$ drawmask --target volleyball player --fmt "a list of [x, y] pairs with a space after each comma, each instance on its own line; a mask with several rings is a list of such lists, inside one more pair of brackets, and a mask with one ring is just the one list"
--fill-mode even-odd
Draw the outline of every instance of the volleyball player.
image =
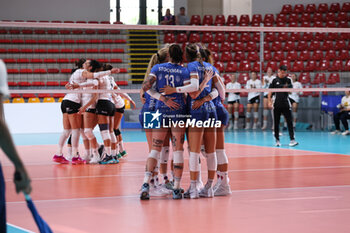
[[[153, 66], [149, 75], [142, 85], [144, 92], [148, 92], [153, 98], [157, 99], [156, 105], [157, 113], [152, 114], [154, 119], [158, 119], [163, 124], [163, 119], [167, 122], [172, 121], [185, 120], [180, 116], [186, 114], [186, 105], [183, 93], [175, 93], [171, 95], [160, 95], [160, 89], [168, 85], [174, 87], [183, 86], [184, 80], [189, 79], [189, 74], [186, 68], [183, 67], [179, 64], [182, 62], [183, 54], [180, 46], [174, 44], [169, 47], [170, 62]], [[152, 173], [157, 165], [157, 161], [161, 151], [168, 129], [161, 126], [159, 129], [152, 129], [152, 149], [149, 154], [147, 161], [146, 171], [140, 197], [141, 200], [145, 200], [149, 199], [149, 185], [152, 175]], [[182, 195], [180, 185], [183, 169], [184, 158], [183, 157], [183, 148], [185, 128], [171, 126], [173, 148], [174, 172], [175, 178], [173, 194], [173, 199], [181, 199]], [[155, 84], [155, 90], [151, 88]], [[175, 116], [169, 118], [165, 116]]]
[[[298, 96], [303, 93], [301, 92], [292, 92], [289, 94], [289, 98], [292, 105], [292, 106], [293, 126], [295, 130], [297, 119], [298, 114], [297, 114], [300, 97]], [[291, 74], [291, 77], [293, 88], [297, 89], [301, 89], [302, 88], [302, 84], [297, 80], [297, 78], [296, 74]]]
[[[288, 97], [288, 92], [276, 92], [274, 101], [273, 103], [271, 97], [273, 92], [269, 92], [268, 95], [269, 107], [272, 108], [273, 106], [274, 126], [274, 134], [276, 141], [276, 146], [278, 147], [282, 146], [279, 140], [279, 128], [280, 118], [282, 113], [286, 119], [290, 138], [289, 146], [295, 146], [299, 143], [295, 141], [294, 134], [292, 119], [291, 109], [291, 105], [290, 101]], [[270, 85], [270, 88], [292, 88], [291, 80], [287, 76], [287, 67], [283, 65], [279, 67], [277, 76]]]
[[[15, 166], [14, 179], [14, 183], [16, 187], [16, 193], [23, 192], [28, 194], [31, 193], [31, 181], [27, 172], [17, 152], [8, 128], [5, 122], [4, 112], [3, 107], [3, 100], [9, 96], [9, 93], [7, 81], [7, 73], [6, 66], [0, 58], [0, 136], [1, 134], [0, 143], [0, 147], [6, 155]], [[2, 170], [1, 163], [0, 164], [0, 232], [6, 233], [7, 229], [6, 220], [6, 213], [5, 190], [5, 183]]]
[[[269, 109], [268, 102], [268, 97], [267, 99], [268, 92], [264, 92], [263, 103], [263, 125], [261, 129], [264, 130], [267, 128], [268, 118]], [[262, 83], [263, 88], [269, 88], [269, 86], [274, 78], [275, 78], [275, 76], [271, 67], [269, 67], [268, 66], [266, 75], [263, 76]]]
[[[253, 116], [254, 120], [253, 121], [253, 125], [252, 129], [256, 129], [257, 128], [258, 120], [258, 111], [260, 100], [260, 93], [258, 92], [249, 92], [248, 95], [248, 101], [246, 115], [246, 125], [245, 129], [250, 129], [251, 117], [251, 111], [253, 107]], [[251, 72], [251, 79], [247, 81], [246, 88], [247, 89], [258, 89], [262, 87], [261, 82], [257, 77], [257, 73], [255, 72]]]
[[[230, 118], [228, 130], [237, 129], [238, 129], [239, 111], [240, 97], [240, 93], [235, 93], [229, 92], [228, 95], [228, 106], [229, 120]], [[236, 76], [237, 75], [233, 74], [231, 75], [230, 76], [231, 82], [227, 83], [226, 85], [226, 89], [230, 90], [233, 89], [241, 89], [241, 84], [237, 82]], [[232, 119], [232, 123], [231, 121]]]

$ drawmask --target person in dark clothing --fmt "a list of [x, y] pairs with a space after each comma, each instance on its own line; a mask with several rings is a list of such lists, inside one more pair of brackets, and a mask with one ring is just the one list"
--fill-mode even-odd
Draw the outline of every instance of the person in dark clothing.
[[[279, 138], [279, 124], [281, 115], [283, 114], [287, 122], [288, 132], [289, 130], [290, 141], [289, 146], [295, 146], [299, 143], [295, 141], [294, 134], [293, 123], [292, 119], [291, 104], [288, 97], [289, 93], [287, 92], [276, 92], [275, 95], [274, 102], [272, 102], [272, 92], [268, 92], [268, 98], [269, 108], [273, 108], [274, 124], [274, 134], [276, 141], [276, 146], [281, 146]], [[283, 65], [279, 67], [277, 76], [272, 82], [268, 88], [292, 88], [293, 86], [291, 80], [287, 76], [287, 67]]]

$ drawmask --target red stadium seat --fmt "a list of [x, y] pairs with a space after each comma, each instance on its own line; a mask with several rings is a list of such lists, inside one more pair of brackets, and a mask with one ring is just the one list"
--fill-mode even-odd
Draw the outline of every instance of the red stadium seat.
[[291, 69], [289, 69], [293, 72], [302, 72], [304, 70], [304, 66], [303, 61], [295, 61]]
[[51, 48], [52, 49], [47, 49], [47, 52], [50, 53], [60, 53], [60, 50], [59, 49]]
[[200, 35], [197, 33], [191, 33], [190, 37], [189, 38], [189, 42], [191, 43], [195, 43], [200, 42]]
[[51, 69], [47, 69], [47, 73], [52, 73], [50, 74], [59, 73], [59, 70], [55, 68], [49, 68]]
[[328, 11], [328, 5], [325, 3], [320, 3], [318, 6], [317, 12], [322, 13], [327, 13]]
[[7, 69], [7, 73], [10, 74], [18, 74], [19, 73], [18, 69]]
[[308, 50], [304, 50], [300, 52], [299, 60], [303, 61], [307, 61], [310, 60], [311, 56], [309, 51]]
[[204, 32], [202, 38], [202, 43], [209, 43], [213, 41], [213, 36], [211, 32]]
[[265, 73], [267, 70], [267, 68], [271, 68], [272, 70], [276, 71], [278, 67], [277, 68], [277, 63], [274, 61], [269, 61], [266, 66], [265, 69]]
[[232, 60], [232, 55], [230, 51], [226, 51], [222, 53], [220, 61], [223, 62], [227, 62]]
[[316, 50], [313, 52], [312, 59], [313, 60], [318, 61], [323, 59], [323, 52], [320, 50]]
[[313, 27], [324, 27], [324, 23], [321, 21], [315, 21], [313, 25]]
[[299, 41], [296, 48], [297, 51], [302, 51], [307, 49], [308, 47], [308, 45], [306, 41]]
[[56, 63], [56, 59], [52, 59], [48, 58], [49, 59], [44, 59], [44, 63]]
[[257, 52], [258, 51], [250, 51], [249, 53], [248, 51], [247, 59], [250, 61], [255, 61], [259, 60], [259, 56]]
[[187, 35], [184, 33], [179, 33], [176, 38], [176, 43], [183, 43], [187, 42]]
[[264, 40], [263, 46], [264, 50], [270, 51], [271, 50], [270, 45], [270, 43], [265, 41]]
[[317, 31], [314, 35], [314, 40], [322, 41], [326, 39], [326, 33], [318, 32]]
[[313, 33], [308, 32], [304, 32], [300, 39], [306, 41], [313, 41]]
[[200, 25], [201, 23], [201, 17], [198, 15], [193, 15], [191, 16], [190, 25]]
[[280, 60], [279, 67], [283, 65], [284, 65], [288, 68], [286, 69], [291, 69], [291, 64], [289, 60], [282, 60], [281, 62]]
[[277, 40], [282, 42], [290, 40], [289, 39], [288, 33], [284, 32], [279, 32], [277, 36]]
[[240, 51], [244, 51], [244, 43], [243, 43], [239, 41], [235, 43], [234, 42], [233, 51], [237, 51], [235, 52]]
[[272, 55], [270, 51], [268, 50], [264, 50], [264, 60], [266, 61], [270, 61], [272, 59]]
[[346, 21], [341, 21], [338, 23], [338, 27], [341, 28], [348, 28], [349, 26], [349, 21], [348, 20]]
[[217, 26], [224, 26], [226, 21], [225, 20], [225, 16], [223, 15], [216, 15], [214, 25]]
[[335, 20], [339, 22], [340, 21], [348, 21], [349, 19], [349, 18], [346, 12], [339, 12], [337, 15], [336, 19]]
[[[255, 61], [253, 64], [252, 70], [256, 72], [260, 72], [260, 61]], [[264, 66], [262, 66], [262, 72], [264, 70]]]
[[61, 59], [57, 59], [57, 63], [69, 63], [69, 59], [65, 58], [59, 58]]
[[334, 49], [338, 51], [341, 50], [346, 49], [347, 47], [346, 42], [342, 40], [340, 40], [336, 41], [336, 43]]
[[40, 87], [46, 86], [45, 85], [45, 83], [40, 81], [35, 81], [31, 83], [31, 86]]
[[20, 58], [22, 59], [17, 59], [17, 63], [27, 63], [30, 61], [26, 58]]
[[274, 25], [274, 23], [267, 22], [263, 24], [265, 25], [263, 26], [268, 27], [273, 27]]
[[242, 26], [248, 26], [250, 22], [250, 19], [248, 14], [243, 14], [240, 16], [239, 25]]
[[326, 82], [326, 84], [330, 84], [328, 85], [339, 83], [340, 81], [340, 77], [339, 73], [331, 73], [328, 78]]
[[72, 69], [61, 69], [61, 73], [63, 73], [70, 74], [72, 71]]
[[14, 59], [3, 59], [4, 63], [8, 64], [15, 63], [16, 63], [16, 60]]
[[247, 73], [240, 73], [238, 77], [238, 82], [241, 84], [246, 84], [246, 83], [249, 79], [249, 74]]
[[264, 40], [268, 42], [274, 42], [276, 40], [276, 36], [275, 33], [271, 32], [267, 32], [265, 35], [265, 36]]
[[246, 42], [251, 41], [251, 36], [249, 32], [245, 32], [241, 33], [240, 41], [242, 42]]
[[20, 30], [14, 29], [10, 29], [9, 32], [11, 34], [20, 34]]
[[282, 49], [282, 43], [279, 41], [275, 41], [272, 43], [271, 50], [274, 51], [281, 51]]
[[15, 44], [24, 44], [24, 40], [20, 39], [12, 39], [12, 43]]
[[233, 61], [240, 61], [245, 60], [245, 53], [241, 50], [234, 53]]
[[23, 74], [32, 74], [33, 73], [32, 69], [20, 69], [20, 73]]
[[289, 13], [288, 22], [292, 23], [290, 22], [298, 22], [299, 21], [299, 17], [298, 14], [294, 13], [291, 13], [290, 15]]
[[164, 43], [174, 43], [175, 42], [175, 38], [174, 34], [169, 32], [170, 33], [166, 33], [164, 36]]
[[237, 72], [238, 68], [237, 63], [233, 61], [229, 61], [227, 64], [225, 71], [226, 72]]
[[11, 40], [7, 39], [0, 39], [0, 43], [3, 44], [11, 44]]
[[234, 26], [237, 25], [238, 20], [236, 15], [229, 15], [227, 18], [227, 20], [226, 25], [230, 25]]
[[289, 37], [289, 40], [294, 41], [299, 41], [301, 38], [301, 33], [297, 32], [292, 32]]
[[301, 14], [304, 13], [304, 9], [305, 11], [304, 6], [305, 5], [300, 4], [296, 4], [294, 7], [294, 8], [293, 12], [297, 14]]
[[245, 60], [241, 61], [240, 62], [238, 70], [241, 71], [249, 71], [247, 72], [251, 71], [251, 65], [249, 61]]
[[108, 30], [99, 30], [98, 29], [97, 34], [101, 35], [104, 35], [108, 34]]
[[333, 60], [332, 65], [330, 65], [329, 70], [330, 71], [342, 71], [343, 69], [343, 64], [341, 60]]
[[300, 26], [303, 27], [311, 27], [311, 22], [307, 21], [303, 21], [303, 23], [302, 21]]
[[224, 64], [223, 63], [218, 61], [219, 62], [215, 62], [214, 65], [218, 70], [220, 73], [224, 71]]
[[233, 42], [237, 42], [239, 40], [238, 35], [238, 33], [234, 32], [229, 32], [228, 36], [226, 40], [227, 41], [231, 43]]
[[257, 51], [258, 49], [257, 43], [252, 41], [249, 41], [246, 45], [246, 51]]
[[344, 49], [342, 50], [340, 50], [338, 55], [339, 59], [343, 60], [347, 60], [350, 59], [349, 52], [348, 50]]
[[69, 48], [63, 48], [65, 49], [61, 49], [61, 53], [73, 53], [73, 50]]
[[298, 78], [298, 81], [303, 84], [309, 84], [311, 81], [310, 73], [306, 72], [301, 72]]
[[312, 72], [318, 69], [316, 61], [312, 60], [309, 60], [304, 68], [304, 70], [308, 72]]
[[293, 9], [292, 11], [292, 5], [288, 4], [286, 4], [282, 6], [282, 8], [281, 13], [284, 14], [288, 14], [292, 13]]
[[213, 16], [211, 15], [204, 15], [202, 25], [209, 25], [209, 26], [213, 25]]
[[326, 23], [326, 27], [333, 28], [337, 27], [336, 22], [334, 21], [327, 21]]
[[299, 17], [300, 22], [310, 22], [311, 20], [311, 14], [309, 13], [303, 13], [300, 17], [300, 19]]
[[335, 13], [329, 12], [328, 12], [325, 17], [325, 20], [328, 21], [336, 21], [336, 17]]
[[281, 22], [277, 22], [276, 25], [278, 27], [287, 27], [287, 26], [286, 22], [285, 22], [279, 21]]
[[280, 50], [276, 51], [275, 52], [273, 58], [276, 62], [277, 61], [284, 60], [285, 59], [284, 54], [284, 52]]
[[326, 55], [325, 55], [324, 59], [331, 60], [333, 60], [337, 58], [337, 56], [336, 51], [331, 49], [331, 50], [326, 51]]
[[287, 15], [285, 14], [280, 13], [282, 14], [277, 14], [276, 21], [276, 23], [281, 22], [285, 22], [283, 23], [287, 22]]
[[[114, 42], [114, 40], [110, 39], [103, 39], [102, 38], [101, 43], [106, 44], [113, 44]], [[89, 43], [90, 42], [86, 40], [87, 42], [85, 43]]]
[[331, 12], [336, 13], [340, 11], [340, 3], [331, 3], [329, 10], [329, 12]]
[[289, 27], [298, 27], [298, 25], [299, 27], [298, 22], [290, 22], [289, 25]]
[[312, 80], [311, 84], [320, 84], [325, 83], [326, 79], [326, 77], [325, 73], [318, 73], [314, 76], [316, 77]]
[[123, 49], [115, 48], [111, 50], [112, 49], [106, 48], [102, 48], [104, 49], [100, 49], [99, 52], [102, 53], [123, 53]]
[[122, 63], [122, 59], [110, 59], [110, 63]]
[[43, 60], [38, 58], [33, 58], [35, 59], [31, 59], [30, 62], [33, 63], [43, 63]]
[[220, 52], [231, 51], [232, 49], [231, 44], [228, 42], [226, 41], [221, 44]]
[[217, 52], [215, 52], [211, 51], [212, 58], [214, 59], [214, 63], [215, 62], [219, 61], [219, 56]]
[[315, 13], [312, 18], [312, 21], [316, 22], [317, 21], [323, 22], [324, 20], [323, 14], [321, 13]]
[[333, 49], [333, 41], [324, 41], [322, 45], [321, 49], [325, 51], [332, 49]]
[[319, 62], [319, 66], [318, 68], [323, 71], [329, 70], [330, 63], [329, 60], [324, 59]]
[[298, 59], [298, 53], [296, 51], [292, 50], [293, 51], [289, 51], [287, 54], [286, 59], [289, 60], [294, 61]]
[[46, 81], [46, 86], [59, 86], [59, 82], [55, 81], [48, 81], [47, 83]]
[[341, 10], [341, 11], [346, 12], [350, 12], [350, 2], [346, 2], [344, 3], [343, 4]]
[[222, 32], [216, 32], [215, 35], [214, 41], [220, 43], [224, 42], [225, 40], [225, 34]]
[[340, 37], [341, 36], [337, 33], [328, 33], [326, 39], [327, 40], [338, 40]]
[[295, 42], [293, 41], [286, 41], [283, 49], [285, 51], [291, 51], [295, 50]]
[[261, 41], [260, 40], [260, 33], [259, 32], [256, 32], [252, 33], [252, 41], [257, 42]]
[[44, 69], [34, 69], [33, 73], [38, 74], [45, 74], [48, 72]]
[[260, 14], [254, 14], [252, 18], [252, 23], [255, 23], [260, 24], [262, 21], [262, 15]]
[[208, 48], [210, 51], [218, 52], [219, 51], [219, 47], [218, 43], [214, 42], [210, 42], [212, 43], [209, 43]]

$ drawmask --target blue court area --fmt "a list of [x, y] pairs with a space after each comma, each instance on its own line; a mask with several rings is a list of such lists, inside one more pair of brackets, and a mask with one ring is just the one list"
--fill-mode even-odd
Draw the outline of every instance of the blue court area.
[[7, 233], [33, 233], [32, 231], [26, 230], [17, 226], [11, 224], [7, 224]]
[[[322, 131], [296, 131], [295, 135], [299, 145], [292, 149], [311, 151], [350, 155], [349, 143], [350, 141], [350, 136], [332, 135], [328, 132]], [[240, 131], [234, 131], [226, 132], [225, 139], [226, 143], [232, 143], [249, 145], [273, 147], [275, 142], [272, 131], [248, 131], [242, 130]], [[57, 144], [60, 134], [55, 133], [51, 134], [15, 134], [13, 135], [16, 145], [52, 145]], [[146, 141], [146, 137], [144, 131], [140, 130], [122, 130], [123, 140], [126, 142], [142, 142]], [[282, 148], [288, 148], [289, 138], [287, 131], [283, 131], [283, 135], [279, 138], [282, 144]], [[97, 138], [99, 142], [102, 142], [100, 135], [96, 133]]]

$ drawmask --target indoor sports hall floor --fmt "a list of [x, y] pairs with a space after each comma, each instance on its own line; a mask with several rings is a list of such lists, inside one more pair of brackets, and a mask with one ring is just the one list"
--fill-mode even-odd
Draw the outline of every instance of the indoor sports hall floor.
[[[128, 154], [118, 165], [85, 165], [79, 166], [54, 164], [51, 159], [56, 150], [59, 134], [14, 135], [15, 141], [32, 179], [33, 192], [32, 197], [41, 215], [56, 233], [111, 232], [140, 232], [144, 233], [155, 232], [202, 232], [273, 233], [290, 232], [309, 233], [350, 232], [350, 143], [350, 137], [338, 135], [331, 135], [327, 132], [295, 132], [300, 145], [294, 148], [288, 148], [289, 141], [286, 132], [281, 138], [282, 148], [273, 147], [274, 142], [271, 131], [263, 132], [230, 132], [226, 134], [226, 146], [230, 164], [229, 172], [232, 195], [227, 197], [217, 197], [209, 199], [187, 200], [172, 200], [170, 196], [165, 198], [153, 198], [149, 201], [139, 201], [139, 190], [142, 182], [147, 148], [144, 134], [139, 131], [122, 131]], [[25, 205], [23, 196], [15, 194], [12, 181], [13, 167], [3, 154], [0, 155], [6, 181], [8, 223], [12, 224], [9, 232], [37, 232], [37, 228]], [[189, 175], [187, 165], [182, 187], [187, 188], [189, 183]], [[205, 162], [202, 163], [203, 179], [206, 182]]]

